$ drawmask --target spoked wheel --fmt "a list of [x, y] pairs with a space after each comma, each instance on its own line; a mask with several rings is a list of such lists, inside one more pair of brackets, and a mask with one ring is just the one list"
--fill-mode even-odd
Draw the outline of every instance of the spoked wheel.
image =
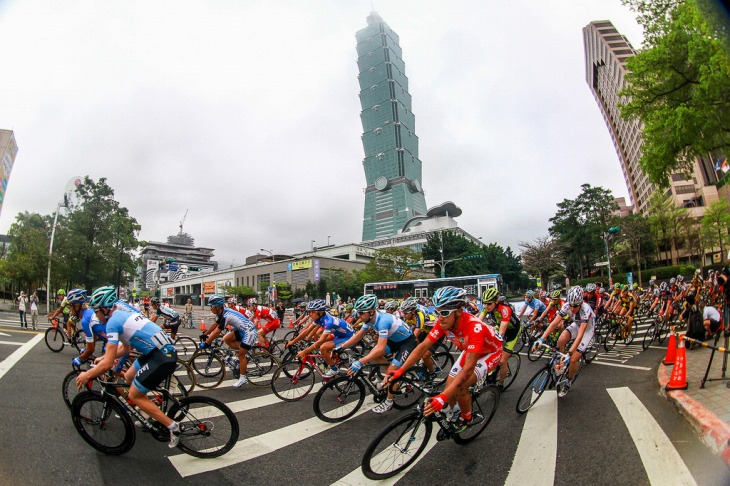
[[359, 378], [353, 378], [346, 376], [342, 376], [334, 379], [325, 384], [318, 392], [315, 396], [313, 404], [314, 411], [318, 418], [326, 422], [341, 422], [353, 416], [361, 407], [364, 401], [366, 394], [365, 386]]
[[77, 389], [76, 382], [77, 376], [83, 371], [79, 370], [73, 370], [67, 374], [62, 383], [62, 395], [64, 402], [69, 410], [72, 410], [72, 404], [75, 397], [83, 391], [91, 390], [95, 388], [99, 394], [101, 391], [100, 387], [95, 380], [91, 380], [81, 390]]
[[545, 352], [545, 348], [541, 347], [536, 350], [534, 350], [532, 344], [528, 349], [528, 358], [531, 362], [535, 362], [536, 361], [543, 356]]
[[[424, 396], [424, 393], [422, 387], [416, 386], [415, 382], [418, 378], [411, 376], [405, 376], [390, 385], [390, 390], [393, 395], [393, 404], [396, 409], [400, 410], [404, 410], [412, 407], [421, 401]], [[422, 380], [419, 385], [423, 384]]]
[[585, 352], [584, 357], [587, 363], [592, 362], [597, 356], [599, 348], [598, 335], [594, 333], [594, 335], [589, 342]]
[[292, 360], [282, 364], [275, 373], [271, 382], [271, 386], [275, 395], [282, 400], [287, 401], [297, 401], [307, 396], [313, 388], [315, 383], [315, 373], [313, 368], [310, 364], [302, 362], [298, 360]]
[[663, 343], [667, 336], [670, 330], [670, 326], [662, 321], [661, 323], [658, 323], [657, 339], [660, 344], [664, 344]]
[[92, 391], [85, 391], [78, 394], [72, 402], [72, 418], [74, 426], [83, 439], [94, 448], [107, 454], [119, 455], [128, 452], [134, 444], [136, 435], [135, 429], [131, 419], [122, 406], [112, 399], [104, 397], [100, 394]]
[[179, 399], [179, 404], [173, 404], [167, 415], [181, 425], [181, 432], [178, 447], [182, 451], [193, 456], [201, 458], [211, 458], [220, 456], [228, 452], [238, 442], [239, 432], [239, 424], [234, 414], [226, 405], [219, 401], [205, 396], [192, 396]]
[[656, 337], [656, 322], [653, 322], [647, 330], [642, 342], [642, 347], [644, 350], [648, 349], [651, 344]]
[[209, 389], [217, 387], [223, 381], [225, 374], [225, 365], [219, 356], [209, 352], [203, 351], [195, 354], [190, 363], [192, 368], [196, 374], [195, 379], [198, 386]]
[[461, 445], [469, 443], [479, 436], [487, 427], [494, 415], [498, 406], [500, 399], [500, 391], [495, 385], [487, 385], [472, 391], [472, 421], [467, 425], [466, 429], [454, 436], [454, 442]]
[[518, 374], [521, 366], [521, 359], [520, 355], [515, 352], [510, 355], [507, 362], [508, 371], [506, 376], [502, 387], [502, 392], [508, 389], [514, 381]]
[[247, 356], [248, 360], [247, 371], [247, 376], [250, 384], [257, 388], [267, 387], [271, 386], [273, 376], [280, 363], [269, 351], [261, 349], [249, 352]]
[[186, 336], [180, 336], [174, 341], [174, 345], [176, 349], [178, 359], [184, 361], [189, 362], [198, 348], [198, 346], [195, 341], [191, 338]]
[[45, 333], [45, 342], [47, 346], [50, 350], [54, 352], [58, 352], [62, 351], [64, 347], [67, 340], [66, 336], [64, 331], [57, 326], [48, 328]]
[[619, 338], [620, 332], [620, 326], [616, 324], [609, 324], [608, 328], [605, 335], [603, 345], [606, 352], [609, 352], [613, 349]]
[[380, 480], [389, 478], [401, 472], [411, 465], [420, 455], [427, 445], [431, 435], [433, 426], [432, 422], [423, 418], [419, 412], [413, 412], [390, 423], [368, 446], [363, 457], [361, 467], [364, 475], [371, 480]]
[[454, 362], [454, 357], [449, 351], [447, 345], [446, 347], [443, 343], [439, 343], [431, 347], [432, 356], [431, 357], [436, 367], [441, 370], [445, 370], [447, 375], [453, 366]]
[[547, 367], [545, 367], [536, 373], [530, 380], [522, 392], [518, 400], [516, 407], [516, 411], [519, 413], [525, 413], [537, 402], [545, 390], [549, 387], [550, 377], [550, 372]]
[[189, 395], [193, 390], [196, 384], [196, 374], [188, 363], [178, 358], [172, 380], [175, 381], [185, 389], [187, 395]]

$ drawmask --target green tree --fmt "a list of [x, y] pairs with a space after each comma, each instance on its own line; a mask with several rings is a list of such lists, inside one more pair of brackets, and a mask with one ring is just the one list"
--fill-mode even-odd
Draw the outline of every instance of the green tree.
[[441, 231], [437, 233], [431, 233], [427, 238], [426, 243], [422, 249], [423, 260], [433, 260], [437, 263], [434, 269], [434, 277], [440, 277], [442, 272], [442, 261], [445, 276], [449, 277], [479, 273], [480, 272], [473, 269], [480, 264], [476, 260], [459, 265], [465, 256], [478, 254], [480, 248], [471, 241], [463, 236], [452, 231]]
[[651, 253], [653, 246], [651, 239], [651, 232], [649, 223], [646, 217], [640, 214], [632, 214], [619, 220], [617, 224], [621, 227], [621, 235], [618, 242], [614, 247], [614, 252], [618, 255], [624, 256], [628, 260], [629, 268], [637, 272], [639, 285], [642, 285], [642, 264], [646, 260], [646, 255]]
[[520, 245], [523, 249], [522, 256], [522, 266], [529, 272], [541, 278], [543, 287], [547, 287], [550, 276], [556, 271], [562, 269], [562, 257], [559, 243], [549, 236], [537, 237], [533, 242], [521, 242]]
[[701, 222], [701, 232], [707, 245], [707, 249], [712, 251], [718, 247], [725, 261], [726, 250], [730, 245], [730, 236], [728, 232], [730, 227], [730, 208], [726, 200], [721, 200], [711, 204], [706, 210]]
[[287, 282], [283, 281], [281, 282], [277, 282], [276, 284], [279, 300], [286, 302], [290, 301], [293, 297], [293, 294], [291, 290], [291, 285]]
[[640, 165], [654, 183], [666, 188], [671, 172], [680, 171], [689, 175], [694, 158], [721, 151], [727, 153], [730, 149], [730, 62], [723, 41], [727, 35], [726, 28], [714, 18], [712, 13], [695, 0], [672, 1], [624, 0], [639, 16], [639, 21], [644, 28], [645, 42], [644, 49], [627, 61], [627, 84], [620, 94], [628, 99], [622, 106], [622, 118], [639, 119], [644, 124], [642, 152]]
[[253, 297], [258, 297], [254, 289], [249, 286], [242, 285], [240, 286], [222, 286], [221, 289], [224, 293], [224, 295], [231, 296], [235, 296], [239, 302], [245, 302], [246, 299]]
[[38, 287], [45, 281], [47, 274], [49, 241], [52, 221], [49, 217], [34, 213], [23, 212], [17, 215], [16, 220], [10, 227], [8, 231], [8, 237], [10, 244], [3, 271], [4, 275], [17, 282], [20, 287], [29, 289]]

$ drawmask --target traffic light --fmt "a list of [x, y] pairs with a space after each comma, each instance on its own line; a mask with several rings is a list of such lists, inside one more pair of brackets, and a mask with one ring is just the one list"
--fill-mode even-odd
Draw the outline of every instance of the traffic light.
[[200, 267], [190, 266], [188, 268], [189, 271], [200, 271]]
[[621, 227], [620, 226], [616, 226], [608, 229], [608, 233], [610, 234], [614, 234], [619, 232], [621, 229]]
[[479, 254], [474, 254], [472, 255], [467, 255], [462, 259], [479, 259], [483, 258], [483, 255]]

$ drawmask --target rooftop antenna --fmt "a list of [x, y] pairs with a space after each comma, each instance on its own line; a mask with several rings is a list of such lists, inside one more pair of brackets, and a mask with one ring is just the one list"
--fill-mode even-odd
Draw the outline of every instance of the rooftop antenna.
[[179, 234], [182, 235], [183, 233], [183, 225], [187, 215], [188, 211], [188, 209], [186, 209], [186, 211], [182, 220], [180, 223], [179, 227], [180, 229]]

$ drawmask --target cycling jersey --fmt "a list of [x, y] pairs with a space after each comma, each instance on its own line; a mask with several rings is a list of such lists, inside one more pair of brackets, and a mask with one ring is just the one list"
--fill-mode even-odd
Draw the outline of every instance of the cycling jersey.
[[621, 306], [628, 309], [630, 308], [632, 303], [636, 306], [636, 300], [633, 295], [629, 294], [622, 294], [620, 298]]
[[552, 321], [558, 309], [562, 308], [565, 303], [565, 301], [559, 298], [558, 301], [551, 301], [547, 307], [548, 312], [546, 316], [548, 321]]
[[170, 308], [160, 305], [157, 306], [156, 313], [157, 317], [162, 316], [172, 322], [179, 321], [179, 317], [178, 313], [174, 310]]
[[415, 329], [420, 329], [421, 331], [428, 332], [432, 328], [435, 323], [428, 318], [421, 310], [418, 310], [412, 314], [415, 316], [411, 319], [405, 320], [406, 324], [410, 325]]
[[255, 334], [255, 324], [244, 315], [232, 309], [228, 308], [229, 309], [223, 309], [222, 313], [215, 318], [215, 322], [221, 330], [224, 330], [226, 326], [231, 326], [234, 330], [246, 333], [251, 332]]
[[85, 343], [93, 343], [97, 339], [101, 340], [106, 343], [107, 341], [106, 326], [100, 323], [93, 309], [87, 308], [82, 311], [81, 323], [85, 337]]
[[354, 331], [351, 325], [344, 320], [333, 316], [328, 313], [326, 313], [321, 317], [313, 322], [322, 327], [324, 334], [332, 334], [336, 345], [345, 342], [353, 336]]
[[275, 310], [268, 307], [261, 306], [257, 306], [253, 312], [254, 314], [254, 318], [258, 319], [263, 320], [267, 323], [278, 319], [278, 315]]
[[441, 337], [445, 336], [449, 339], [460, 349], [479, 354], [489, 354], [497, 351], [501, 351], [503, 342], [502, 336], [490, 325], [484, 323], [474, 316], [463, 311], [454, 329], [447, 331], [442, 328], [439, 321], [431, 331], [428, 336], [431, 341], [438, 341]]
[[591, 328], [595, 321], [595, 315], [592, 309], [587, 303], [583, 302], [578, 310], [574, 312], [568, 303], [564, 304], [562, 308], [557, 312], [565, 321], [570, 320], [579, 323], [587, 322]]
[[600, 306], [601, 302], [601, 298], [599, 293], [596, 289], [592, 292], [584, 292], [583, 299], [593, 310]]
[[114, 304], [114, 308], [131, 312], [142, 312], [138, 308], [122, 300], [117, 300]]
[[106, 325], [106, 330], [108, 343], [118, 345], [120, 341], [130, 346], [141, 354], [146, 355], [157, 349], [167, 353], [171, 347], [174, 352], [174, 347], [167, 333], [154, 323], [140, 313], [121, 310], [115, 310]]
[[373, 329], [377, 332], [379, 338], [386, 338], [391, 342], [396, 343], [404, 340], [412, 336], [412, 332], [408, 326], [402, 321], [391, 314], [375, 312], [374, 323], [368, 322], [363, 323], [362, 329], [366, 330]]
[[525, 306], [538, 311], [538, 315], [545, 311], [546, 307], [546, 306], [543, 302], [536, 298], [533, 298], [532, 301], [525, 300], [524, 305], [525, 303]]

